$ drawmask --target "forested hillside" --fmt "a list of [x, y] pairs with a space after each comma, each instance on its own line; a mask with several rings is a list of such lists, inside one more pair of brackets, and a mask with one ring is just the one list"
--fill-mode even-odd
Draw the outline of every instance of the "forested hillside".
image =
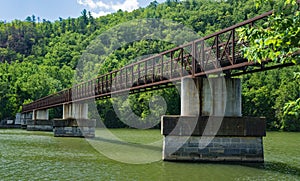
[[[83, 9], [82, 16], [76, 18], [60, 19], [54, 22], [42, 20], [34, 16], [28, 17], [24, 21], [0, 22], [0, 120], [11, 117], [21, 110], [23, 104], [72, 86], [74, 82], [74, 73], [81, 56], [89, 45], [95, 38], [116, 25], [136, 19], [155, 18], [173, 20], [195, 31], [200, 37], [214, 32], [250, 18], [272, 9], [274, 5], [271, 0], [257, 8], [253, 0], [230, 0], [224, 1], [202, 0], [188, 0], [180, 2], [176, 0], [168, 0], [160, 5], [155, 1], [145, 8], [141, 8], [132, 12], [124, 12], [120, 10], [116, 13], [96, 18], [92, 17], [91, 13]], [[300, 130], [300, 126], [294, 126], [295, 122], [289, 123], [289, 118], [285, 119], [283, 114], [286, 103], [296, 100], [300, 97], [299, 79], [295, 79], [294, 72], [300, 72], [299, 66], [243, 76], [243, 114], [251, 116], [266, 116], [268, 121], [268, 129]], [[166, 50], [175, 46], [166, 42], [152, 41], [144, 39], [126, 46], [113, 52], [100, 67], [99, 73], [104, 73], [115, 69], [124, 65], [132, 59]], [[146, 117], [149, 113], [148, 103], [151, 96], [156, 93], [164, 96], [168, 105], [167, 114], [180, 114], [180, 103], [177, 90], [172, 88], [163, 90], [132, 95], [129, 101], [134, 112], [142, 117]], [[117, 127], [124, 126], [118, 119], [113, 110], [111, 100], [102, 100], [97, 106], [106, 125], [110, 127]], [[292, 128], [286, 124], [294, 124]]]

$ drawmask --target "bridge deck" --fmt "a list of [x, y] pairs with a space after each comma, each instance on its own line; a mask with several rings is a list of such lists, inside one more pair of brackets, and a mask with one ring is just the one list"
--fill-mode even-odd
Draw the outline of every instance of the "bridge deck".
[[[244, 46], [247, 46], [247, 42], [238, 42], [238, 36], [237, 29], [241, 27], [253, 26], [257, 21], [262, 20], [273, 13], [271, 11], [230, 27], [200, 39], [164, 52], [154, 56], [132, 64], [93, 79], [74, 86], [72, 88], [64, 90], [40, 99], [29, 104], [23, 106], [22, 112], [24, 113], [36, 110], [46, 109], [56, 107], [66, 103], [77, 102], [93, 99], [101, 99], [110, 97], [112, 94], [121, 93], [127, 91], [134, 93], [142, 91], [164, 88], [171, 85], [174, 82], [179, 81], [184, 77], [195, 77], [206, 76], [209, 74], [216, 74], [225, 73], [229, 75], [240, 75], [248, 72], [246, 67], [253, 66], [257, 68], [252, 72], [263, 70], [265, 67], [260, 64], [248, 60], [242, 57], [241, 50]], [[233, 70], [238, 70], [238, 74], [231, 74]], [[273, 68], [280, 66], [290, 66], [290, 63], [285, 65], [277, 65]], [[262, 63], [264, 65], [269, 62], [266, 61]], [[265, 69], [270, 69], [273, 67], [269, 67]]]

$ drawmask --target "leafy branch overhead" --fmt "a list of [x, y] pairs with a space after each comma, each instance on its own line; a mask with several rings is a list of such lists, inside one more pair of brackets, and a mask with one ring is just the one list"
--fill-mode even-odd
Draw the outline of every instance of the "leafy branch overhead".
[[242, 28], [239, 30], [240, 36], [240, 42], [247, 42], [248, 46], [243, 48], [244, 57], [252, 61], [256, 61], [260, 63], [265, 60], [270, 60], [283, 63], [292, 62], [296, 64], [300, 64], [300, 13], [298, 5], [296, 1], [285, 1], [281, 0], [276, 2], [273, 15], [269, 17], [265, 23], [261, 26], [256, 27], [256, 26], [248, 28]]

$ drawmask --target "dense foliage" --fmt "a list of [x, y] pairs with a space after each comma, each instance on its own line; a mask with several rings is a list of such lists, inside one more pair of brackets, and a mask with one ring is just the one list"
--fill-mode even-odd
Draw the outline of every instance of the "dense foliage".
[[241, 39], [244, 41], [249, 42], [249, 46], [245, 48], [245, 52], [244, 56], [251, 60], [260, 61], [269, 59], [278, 62], [294, 62], [295, 64], [300, 63], [300, 29], [299, 31], [300, 23], [300, 11], [298, 11], [298, 4], [294, 1], [280, 1], [276, 4], [273, 15], [269, 17], [267, 21], [260, 27], [253, 27], [248, 29], [244, 28], [241, 29]]
[[[160, 5], [155, 1], [145, 8], [141, 8], [129, 13], [120, 10], [116, 13], [97, 18], [92, 17], [90, 13], [84, 10], [79, 18], [60, 19], [54, 22], [39, 19], [34, 16], [28, 18], [24, 21], [0, 22], [0, 108], [0, 120], [6, 118], [13, 117], [15, 113], [19, 112], [23, 103], [27, 103], [60, 90], [71, 87], [73, 83], [79, 81], [74, 79], [75, 70], [82, 55], [88, 46], [95, 38], [116, 25], [136, 19], [153, 18], [169, 19], [190, 28], [200, 36], [204, 36], [272, 9], [275, 4], [271, 2], [265, 3], [256, 9], [254, 0], [230, 0], [224, 1], [202, 0], [188, 0], [180, 2], [176, 0], [168, 0]], [[245, 76], [243, 86], [243, 114], [254, 116], [267, 116], [269, 128], [279, 129], [286, 127], [287, 122], [281, 121], [292, 115], [286, 112], [294, 111], [294, 106], [285, 107], [286, 104], [299, 98], [299, 83], [292, 75], [294, 71], [299, 71], [299, 67], [285, 69], [266, 72]], [[133, 59], [172, 48], [175, 45], [164, 42], [143, 40], [124, 45], [112, 53], [99, 66], [99, 73], [104, 73], [125, 65]], [[179, 92], [172, 88], [163, 90], [138, 94], [130, 96], [129, 104], [135, 113], [143, 118], [150, 114], [149, 105], [152, 95], [161, 95], [166, 99], [167, 107], [166, 114], [180, 114]], [[119, 127], [124, 125], [116, 115], [113, 109], [113, 100], [98, 101], [98, 109], [106, 125], [110, 127]], [[180, 38], [182, 34], [176, 33], [165, 38]], [[117, 35], [113, 35], [112, 43], [118, 40]], [[113, 45], [105, 51], [114, 50]]]
[[[254, 91], [244, 90], [244, 95], [246, 98], [244, 106], [251, 105], [249, 99], [255, 100], [256, 104], [262, 104], [257, 108], [260, 108], [259, 114], [265, 111], [263, 115], [267, 116], [270, 129], [271, 128], [279, 128], [288, 131], [300, 131], [299, 117], [300, 111], [300, 104], [299, 100], [300, 94], [299, 68], [300, 60], [300, 14], [299, 7], [296, 1], [290, 0], [286, 1], [277, 1], [273, 15], [269, 17], [265, 24], [259, 27], [243, 28], [240, 31], [240, 35], [241, 41], [245, 41], [249, 42], [249, 46], [244, 48], [244, 56], [249, 59], [260, 62], [260, 63], [265, 60], [271, 60], [282, 63], [292, 62], [298, 66], [291, 69], [290, 72], [281, 71], [274, 74], [274, 72], [265, 72], [273, 76], [272, 77], [266, 76], [255, 77], [255, 75], [246, 83], [250, 84], [252, 78], [263, 80], [258, 83], [254, 83], [259, 88]], [[251, 106], [249, 106], [249, 109], [245, 109], [249, 113], [253, 113], [258, 110], [249, 110]], [[263, 97], [261, 96], [263, 92], [269, 92], [269, 95], [265, 93]], [[264, 1], [258, 1], [258, 6]], [[293, 78], [293, 74], [295, 71], [295, 78]], [[264, 84], [259, 85], [260, 82]]]

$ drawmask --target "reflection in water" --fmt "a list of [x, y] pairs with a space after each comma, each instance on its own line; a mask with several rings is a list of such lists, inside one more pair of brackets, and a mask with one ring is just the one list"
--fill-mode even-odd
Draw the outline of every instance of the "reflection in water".
[[140, 148], [147, 150], [162, 151], [161, 147], [157, 145], [156, 146], [152, 145], [144, 145], [131, 143], [118, 140], [108, 139], [106, 138], [96, 137], [92, 139], [89, 140], [93, 141], [104, 142], [113, 144], [118, 145], [123, 145], [125, 146], [137, 148], [137, 147]]

